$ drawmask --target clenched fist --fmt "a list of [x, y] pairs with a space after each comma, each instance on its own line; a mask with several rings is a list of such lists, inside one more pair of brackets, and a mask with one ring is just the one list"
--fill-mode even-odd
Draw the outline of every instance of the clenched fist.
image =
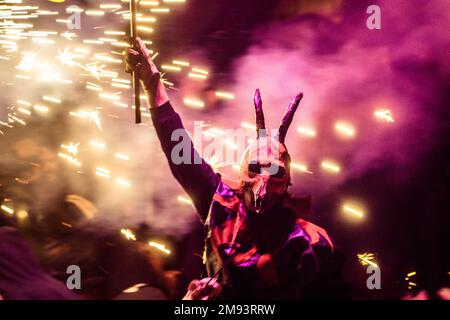
[[152, 60], [150, 51], [146, 47], [144, 43], [140, 38], [136, 38], [136, 39], [132, 46], [127, 49], [125, 57], [126, 67], [126, 72], [129, 73], [136, 72], [146, 91], [149, 103], [151, 107], [158, 107], [168, 101], [168, 97], [165, 90], [164, 86], [160, 80], [160, 72]]

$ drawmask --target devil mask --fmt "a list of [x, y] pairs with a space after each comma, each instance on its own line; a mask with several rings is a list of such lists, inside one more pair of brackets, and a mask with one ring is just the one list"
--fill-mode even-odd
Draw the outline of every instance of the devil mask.
[[269, 136], [266, 130], [265, 125], [261, 96], [257, 88], [253, 99], [255, 107], [257, 133], [255, 142], [246, 151], [241, 162], [240, 175], [240, 180], [246, 207], [250, 211], [258, 213], [263, 213], [268, 211], [280, 202], [285, 194], [290, 183], [290, 156], [286, 148], [284, 143], [287, 132], [303, 94], [301, 93], [292, 100], [283, 118], [278, 130], [273, 136]]

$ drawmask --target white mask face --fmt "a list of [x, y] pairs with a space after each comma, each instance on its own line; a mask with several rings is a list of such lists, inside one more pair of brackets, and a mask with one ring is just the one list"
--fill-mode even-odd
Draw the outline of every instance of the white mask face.
[[287, 189], [290, 183], [289, 167], [290, 159], [289, 155], [284, 145], [280, 144], [276, 139], [265, 137], [258, 139], [256, 147], [251, 147], [247, 150], [241, 163], [240, 179], [242, 188], [244, 192], [246, 206], [248, 210], [260, 213], [267, 211], [281, 200]]

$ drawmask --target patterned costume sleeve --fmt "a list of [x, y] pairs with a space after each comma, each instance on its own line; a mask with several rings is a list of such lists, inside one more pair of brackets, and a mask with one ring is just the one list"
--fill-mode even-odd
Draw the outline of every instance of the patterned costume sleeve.
[[[191, 198], [195, 207], [204, 221], [206, 219], [212, 199], [214, 193], [220, 180], [220, 175], [214, 172], [210, 165], [203, 160], [195, 149], [192, 142], [183, 126], [180, 116], [174, 110], [169, 102], [160, 107], [150, 109], [153, 123], [163, 151], [167, 157], [170, 168], [174, 176]], [[182, 133], [181, 139], [185, 139], [183, 143], [188, 143], [190, 152], [189, 163], [175, 163], [171, 157], [173, 149], [181, 142], [180, 137], [172, 142], [173, 132], [179, 129], [178, 133]], [[183, 150], [181, 150], [180, 158], [184, 158]]]

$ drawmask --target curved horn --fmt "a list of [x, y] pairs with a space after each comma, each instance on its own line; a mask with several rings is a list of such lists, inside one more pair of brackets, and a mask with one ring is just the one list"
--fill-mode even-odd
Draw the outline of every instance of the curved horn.
[[296, 97], [293, 98], [283, 118], [281, 123], [277, 134], [278, 138], [281, 143], [284, 143], [287, 132], [292, 121], [295, 113], [300, 102], [303, 96], [303, 93], [299, 93]]
[[254, 95], [253, 100], [255, 108], [256, 121], [256, 125], [257, 137], [258, 139], [260, 136], [264, 136], [266, 135], [265, 130], [265, 123], [264, 116], [262, 108], [262, 101], [259, 89], [256, 89]]

